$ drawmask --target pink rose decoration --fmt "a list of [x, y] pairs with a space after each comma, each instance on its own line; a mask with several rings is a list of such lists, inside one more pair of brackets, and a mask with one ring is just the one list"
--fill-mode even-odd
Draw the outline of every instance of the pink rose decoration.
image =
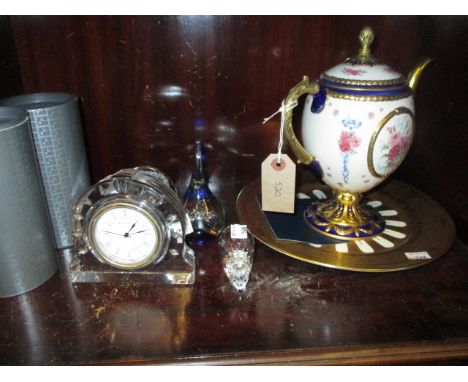
[[366, 71], [358, 69], [348, 68], [343, 68], [342, 71], [345, 75], [346, 74], [354, 76], [359, 76], [365, 73], [366, 73]]
[[406, 151], [410, 144], [410, 140], [408, 137], [402, 136], [400, 132], [398, 132], [394, 126], [389, 127], [390, 137], [388, 144], [390, 148], [388, 152], [388, 158], [391, 162], [398, 159], [400, 155]]
[[399, 144], [393, 146], [392, 147], [389, 151], [388, 156], [389, 160], [393, 161], [394, 160], [399, 156], [403, 148], [404, 147]]
[[390, 137], [390, 144], [392, 147], [398, 145], [400, 145], [402, 142], [402, 137], [397, 132]]
[[341, 151], [341, 152], [348, 153], [348, 152], [353, 153], [355, 148], [359, 147], [361, 143], [361, 139], [356, 135], [354, 133], [342, 132], [340, 138], [339, 142], [339, 147]]

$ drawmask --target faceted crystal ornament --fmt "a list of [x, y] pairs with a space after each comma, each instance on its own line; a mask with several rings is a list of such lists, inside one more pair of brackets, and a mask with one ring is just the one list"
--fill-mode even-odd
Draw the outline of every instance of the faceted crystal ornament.
[[[233, 225], [226, 227], [220, 236], [219, 243], [221, 250], [221, 257], [224, 270], [231, 283], [237, 291], [244, 291], [247, 285], [252, 267], [255, 242], [253, 237], [248, 230], [246, 226]], [[238, 235], [235, 231], [239, 227], [243, 229], [243, 235]]]
[[195, 141], [195, 166], [189, 186], [185, 194], [184, 201], [184, 206], [190, 219], [194, 232], [187, 236], [187, 242], [191, 244], [203, 244], [207, 241], [219, 235], [225, 224], [225, 214], [224, 209], [208, 187], [208, 179], [206, 171], [206, 149], [200, 141]]

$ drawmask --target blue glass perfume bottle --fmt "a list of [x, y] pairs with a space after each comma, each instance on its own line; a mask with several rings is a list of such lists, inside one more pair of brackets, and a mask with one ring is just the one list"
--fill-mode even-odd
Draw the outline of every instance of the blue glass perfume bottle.
[[201, 141], [195, 141], [195, 164], [190, 183], [184, 197], [184, 206], [189, 217], [193, 228], [193, 233], [187, 236], [187, 240], [188, 244], [203, 244], [207, 241], [218, 236], [225, 225], [225, 213], [222, 206], [208, 187], [208, 177], [206, 171], [207, 156], [206, 149]]

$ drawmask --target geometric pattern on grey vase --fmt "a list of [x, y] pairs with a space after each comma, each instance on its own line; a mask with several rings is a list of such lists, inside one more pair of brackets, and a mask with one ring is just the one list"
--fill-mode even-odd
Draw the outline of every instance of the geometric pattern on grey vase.
[[86, 155], [82, 134], [78, 108], [76, 101], [70, 103], [28, 111], [39, 165], [57, 248], [64, 248], [72, 245], [72, 208], [79, 196], [87, 190], [90, 184]]
[[4, 272], [0, 281], [0, 297], [10, 296], [25, 292], [45, 282], [57, 269], [52, 233], [49, 220], [45, 198], [35, 154], [33, 142], [29, 129], [29, 122], [25, 119], [24, 123], [0, 132], [0, 167], [2, 196], [0, 200], [0, 210], [3, 214], [0, 218], [0, 267]]

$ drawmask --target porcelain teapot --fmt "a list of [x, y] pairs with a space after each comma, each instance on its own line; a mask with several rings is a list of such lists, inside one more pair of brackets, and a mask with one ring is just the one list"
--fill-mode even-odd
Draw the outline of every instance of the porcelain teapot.
[[385, 222], [378, 213], [367, 210], [359, 204], [363, 194], [379, 184], [398, 168], [409, 150], [414, 134], [414, 92], [420, 75], [431, 60], [425, 57], [410, 73], [406, 78], [389, 66], [381, 63], [372, 56], [370, 48], [375, 35], [370, 27], [364, 27], [359, 36], [361, 47], [358, 55], [324, 72], [317, 81], [310, 81], [307, 76], [291, 90], [284, 101], [284, 105], [294, 104], [301, 95], [308, 93], [302, 115], [302, 135], [304, 147], [295, 137], [292, 125], [292, 108], [286, 109], [284, 117], [284, 134], [299, 162], [313, 167], [323, 181], [334, 190], [335, 198], [320, 202], [313, 202], [304, 212], [306, 221], [314, 229], [325, 235], [340, 239], [360, 239], [375, 236], [384, 229]]

